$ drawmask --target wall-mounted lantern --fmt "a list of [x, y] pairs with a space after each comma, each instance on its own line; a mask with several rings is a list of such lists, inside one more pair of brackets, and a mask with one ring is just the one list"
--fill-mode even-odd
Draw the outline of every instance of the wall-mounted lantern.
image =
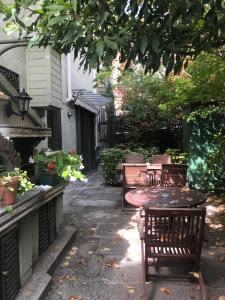
[[32, 97], [30, 97], [28, 93], [27, 93], [24, 88], [18, 95], [14, 97], [16, 104], [17, 104], [19, 113], [13, 110], [12, 104], [10, 100], [10, 108], [9, 115], [14, 114], [22, 117], [22, 120], [24, 120], [24, 115], [28, 112], [30, 101], [31, 99], [32, 101]]

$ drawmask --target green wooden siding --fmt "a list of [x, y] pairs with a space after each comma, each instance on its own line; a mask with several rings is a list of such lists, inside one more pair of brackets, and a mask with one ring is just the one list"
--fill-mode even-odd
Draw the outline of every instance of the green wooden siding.
[[27, 67], [28, 89], [29, 93], [33, 98], [31, 105], [35, 107], [41, 107], [52, 106], [56, 107], [61, 108], [62, 102], [62, 94], [61, 71], [61, 56], [55, 51], [48, 48], [44, 49], [35, 47], [27, 50]]
[[188, 172], [188, 182], [190, 187], [198, 190], [207, 191], [209, 190], [210, 186], [212, 186], [212, 178], [209, 176], [207, 176], [207, 169], [206, 156], [212, 151], [214, 144], [213, 139], [213, 135], [218, 132], [218, 131], [221, 126], [222, 119], [218, 115], [205, 119], [201, 119], [194, 121], [190, 124], [190, 132], [185, 134], [190, 134], [189, 147]]

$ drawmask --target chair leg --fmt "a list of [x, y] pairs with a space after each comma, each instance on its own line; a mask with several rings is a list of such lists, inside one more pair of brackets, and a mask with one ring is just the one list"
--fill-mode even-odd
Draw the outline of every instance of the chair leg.
[[141, 241], [141, 252], [142, 268], [142, 272], [143, 288], [143, 300], [148, 300], [147, 294], [146, 291], [146, 268], [145, 263], [144, 248], [144, 243], [142, 239]]
[[122, 212], [124, 210], [125, 202], [125, 191], [123, 188], [122, 199]]

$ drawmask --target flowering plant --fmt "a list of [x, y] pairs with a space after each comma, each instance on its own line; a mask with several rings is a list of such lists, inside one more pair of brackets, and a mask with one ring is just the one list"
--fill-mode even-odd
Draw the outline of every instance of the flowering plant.
[[69, 152], [61, 151], [57, 151], [55, 152], [41, 152], [38, 154], [34, 156], [34, 162], [38, 164], [39, 172], [42, 174], [49, 174], [56, 175], [63, 181], [74, 181], [77, 179], [83, 181], [85, 180], [85, 176], [81, 171], [84, 167], [82, 163], [82, 157], [78, 155], [76, 155], [74, 151]]

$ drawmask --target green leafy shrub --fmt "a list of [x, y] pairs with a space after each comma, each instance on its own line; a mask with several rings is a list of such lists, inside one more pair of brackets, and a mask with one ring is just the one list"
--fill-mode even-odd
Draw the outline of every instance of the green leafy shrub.
[[220, 194], [224, 194], [225, 196], [225, 184], [224, 186], [225, 180], [225, 124], [223, 124], [221, 128], [213, 137], [214, 146], [213, 147], [207, 154], [205, 158], [206, 159], [207, 167], [205, 170], [203, 170], [204, 177], [207, 183], [209, 192], [214, 193]]
[[124, 162], [126, 154], [133, 153], [142, 154], [144, 157], [145, 162], [148, 162], [153, 154], [155, 154], [159, 152], [157, 147], [152, 147], [148, 149], [145, 149], [140, 147], [136, 148], [137, 147], [132, 147], [128, 149], [121, 149], [122, 147], [120, 148], [109, 148], [104, 150], [101, 155], [101, 164], [104, 178], [106, 183], [115, 185], [119, 183], [121, 174], [121, 170], [122, 169], [118, 168], [119, 164]]
[[144, 160], [145, 162], [149, 162], [152, 155], [158, 154], [159, 152], [159, 151], [158, 147], [153, 147], [145, 149], [146, 148], [139, 147], [137, 148], [129, 148], [128, 152], [129, 151], [134, 152], [140, 154], [142, 154], [144, 156]]
[[110, 148], [103, 150], [103, 151], [101, 155], [101, 165], [103, 173], [103, 175], [107, 184], [118, 184], [121, 173], [121, 171], [118, 167], [118, 165], [124, 161], [124, 157], [127, 152], [126, 150], [122, 150], [118, 148]]
[[187, 160], [188, 153], [183, 153], [178, 149], [172, 149], [170, 148], [166, 150], [166, 154], [170, 155], [171, 157], [172, 163], [183, 164], [184, 164], [188, 161]]

